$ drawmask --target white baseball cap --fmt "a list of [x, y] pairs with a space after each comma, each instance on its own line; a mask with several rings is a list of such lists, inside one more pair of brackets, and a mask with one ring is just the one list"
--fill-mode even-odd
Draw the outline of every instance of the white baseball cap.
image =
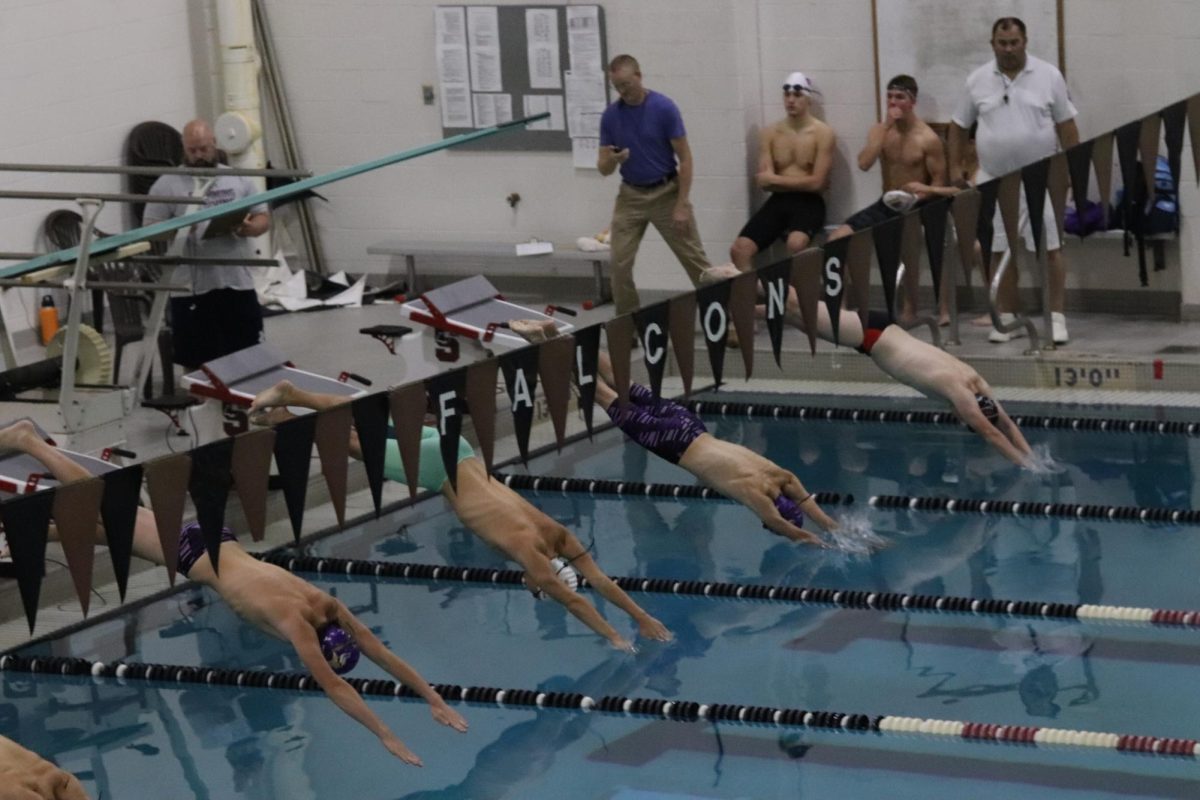
[[811, 95], [821, 95], [821, 93], [815, 86], [809, 77], [798, 71], [789, 74], [785, 80], [784, 85], [784, 91], [800, 89], [799, 90]]

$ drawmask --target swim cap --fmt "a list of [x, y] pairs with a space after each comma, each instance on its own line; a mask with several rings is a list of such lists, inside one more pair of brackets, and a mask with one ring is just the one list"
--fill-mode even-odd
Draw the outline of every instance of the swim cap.
[[[552, 567], [554, 567], [556, 576], [561, 582], [571, 590], [577, 592], [580, 582], [580, 578], [576, 570], [564, 559], [560, 557], [555, 557], [550, 562]], [[531, 588], [530, 590], [534, 597], [539, 600], [546, 598], [545, 592], [539, 588]]]
[[773, 500], [775, 506], [784, 519], [798, 527], [803, 528], [805, 519], [804, 514], [798, 505], [790, 498], [785, 495], [781, 494]]
[[998, 407], [993, 399], [985, 395], [980, 394], [976, 394], [975, 398], [980, 410], [988, 421], [994, 425], [998, 425], [999, 413]]
[[917, 202], [917, 197], [913, 194], [909, 192], [901, 190], [892, 190], [885, 193], [882, 198], [884, 204], [891, 210], [901, 213], [905, 212], [912, 208]]
[[347, 673], [353, 669], [359, 660], [361, 651], [353, 638], [346, 630], [336, 623], [331, 623], [322, 630], [320, 636], [321, 650], [324, 657], [333, 670], [340, 675]]

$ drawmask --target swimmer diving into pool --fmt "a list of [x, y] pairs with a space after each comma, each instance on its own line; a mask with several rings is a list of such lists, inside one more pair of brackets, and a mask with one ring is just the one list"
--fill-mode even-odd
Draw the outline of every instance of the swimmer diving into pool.
[[[884, 312], [870, 312], [865, 332], [857, 312], [841, 310], [836, 344], [854, 348], [869, 356], [877, 366], [891, 377], [933, 399], [941, 399], [949, 403], [960, 420], [1013, 463], [1028, 468], [1036, 466], [1036, 457], [1020, 430], [995, 399], [990, 386], [974, 368], [950, 354], [913, 336], [898, 325], [889, 323]], [[795, 289], [789, 289], [785, 320], [794, 327], [806, 332]], [[818, 303], [817, 337], [834, 343], [833, 331], [828, 310], [824, 303]], [[705, 279], [712, 280], [734, 277], [739, 274], [734, 264], [711, 267], [705, 274]]]
[[[662, 623], [644, 611], [598, 567], [588, 550], [570, 531], [498, 481], [491, 479], [469, 444], [460, 437], [458, 454], [457, 491], [451, 486], [444, 468], [436, 428], [423, 427], [418, 482], [422, 489], [441, 491], [462, 523], [483, 540], [523, 566], [526, 584], [536, 594], [543, 593], [563, 605], [569, 612], [620, 651], [634, 652], [635, 648], [587, 600], [568, 585], [578, 571], [600, 595], [630, 616], [637, 623], [640, 636], [659, 641], [671, 641], [672, 635]], [[269, 423], [287, 417], [286, 406], [321, 410], [346, 402], [348, 398], [305, 391], [284, 380], [259, 394], [251, 404], [252, 419], [265, 417]], [[398, 482], [407, 482], [396, 442], [391, 439], [386, 450], [385, 476]], [[350, 453], [357, 458], [362, 458], [356, 431], [351, 432]]]
[[[377, 716], [358, 693], [339, 675], [351, 669], [360, 652], [427, 701], [434, 720], [464, 733], [468, 725], [411, 666], [391, 652], [342, 602], [281, 568], [259, 561], [239, 546], [228, 528], [222, 534], [219, 577], [207, 555], [198, 524], [188, 523], [180, 534], [178, 572], [214, 590], [239, 616], [270, 635], [290, 643], [314, 679], [338, 707], [377, 736], [386, 749], [404, 762], [420, 767], [421, 761]], [[30, 420], [22, 420], [0, 430], [0, 450], [18, 450], [39, 460], [60, 484], [92, 477], [88, 470], [39, 437]], [[152, 510], [137, 508], [132, 553], [161, 566], [165, 561]], [[106, 544], [102, 525], [97, 525], [97, 542]], [[51, 526], [51, 539], [58, 535]]]
[[[649, 389], [638, 384], [631, 384], [628, 403], [621, 403], [615, 389], [610, 360], [607, 353], [600, 352], [595, 401], [630, 439], [668, 461], [677, 464], [725, 496], [743, 504], [758, 516], [769, 530], [794, 541], [820, 545], [825, 543], [819, 535], [804, 529], [805, 514], [817, 522], [825, 532], [834, 532], [840, 525], [825, 513], [794, 474], [746, 447], [719, 439], [709, 434], [699, 417], [679, 404], [665, 398], [654, 398]], [[558, 334], [552, 321], [510, 320], [510, 329], [533, 343]]]

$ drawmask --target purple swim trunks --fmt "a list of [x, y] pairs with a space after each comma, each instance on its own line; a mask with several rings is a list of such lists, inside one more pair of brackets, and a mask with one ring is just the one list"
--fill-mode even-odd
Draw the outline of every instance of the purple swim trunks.
[[[202, 530], [198, 522], [189, 522], [181, 529], [177, 567], [177, 572], [187, 576], [196, 562], [206, 551]], [[221, 541], [236, 541], [236, 537], [228, 527], [222, 527]]]
[[615, 399], [607, 410], [608, 415], [625, 434], [642, 446], [671, 463], [677, 463], [694, 440], [707, 431], [702, 421], [694, 414], [679, 404], [667, 399], [655, 398], [647, 387], [637, 384], [630, 384], [629, 402], [624, 404]]

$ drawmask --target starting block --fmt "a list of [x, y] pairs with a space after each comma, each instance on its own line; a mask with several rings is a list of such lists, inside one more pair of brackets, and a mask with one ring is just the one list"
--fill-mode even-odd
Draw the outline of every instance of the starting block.
[[477, 349], [481, 358], [491, 355], [491, 348], [508, 350], [526, 346], [528, 341], [508, 329], [508, 322], [519, 319], [552, 320], [560, 334], [573, 330], [574, 325], [551, 316], [555, 311], [571, 314], [570, 310], [552, 306], [541, 312], [506, 301], [484, 276], [474, 276], [425, 293], [401, 306], [403, 313], [413, 322], [428, 326], [434, 335], [427, 339], [426, 356], [441, 362], [456, 362], [460, 359], [462, 346]]
[[[58, 486], [58, 483], [39, 460], [27, 454], [15, 451], [0, 452], [0, 492], [8, 494], [25, 494]], [[60, 453], [86, 469], [95, 476], [120, 468], [104, 458], [99, 458], [67, 450], [59, 449]], [[38, 437], [54, 446], [54, 440], [41, 427], [34, 423]]]

